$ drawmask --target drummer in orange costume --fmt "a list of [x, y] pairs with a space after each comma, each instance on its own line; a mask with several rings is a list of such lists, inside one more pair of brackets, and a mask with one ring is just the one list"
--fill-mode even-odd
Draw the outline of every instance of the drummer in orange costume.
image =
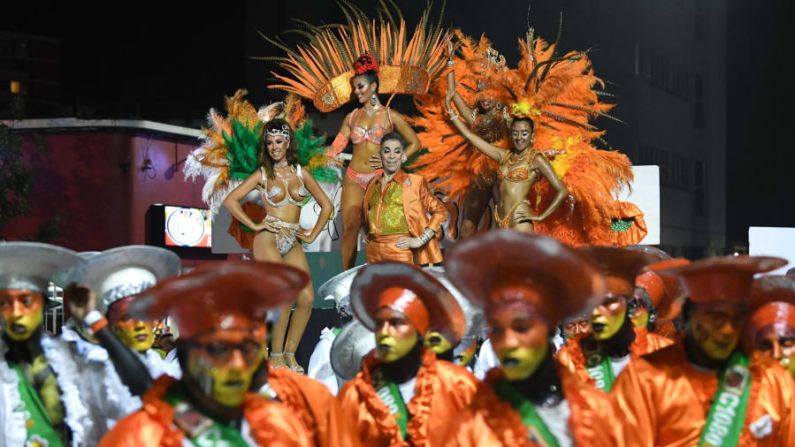
[[264, 321], [267, 310], [294, 300], [309, 280], [305, 273], [283, 264], [230, 262], [198, 269], [186, 275], [164, 281], [141, 294], [130, 306], [130, 313], [137, 318], [154, 319], [171, 315], [179, 329], [180, 337], [176, 348], [183, 370], [183, 378], [178, 381], [168, 376], [162, 376], [143, 397], [144, 407], [120, 421], [102, 440], [100, 446], [166, 446], [181, 445], [188, 440], [197, 445], [226, 442], [230, 445], [259, 445], [310, 446], [314, 444], [306, 428], [287, 406], [274, 399], [249, 392], [255, 372], [264, 360]]
[[752, 315], [747, 332], [750, 348], [765, 352], [778, 361], [795, 377], [795, 276], [767, 276], [755, 280], [752, 287], [751, 296]]
[[646, 253], [621, 248], [605, 247], [586, 247], [579, 250], [592, 258], [606, 279], [607, 292], [603, 297], [601, 304], [594, 309], [591, 315], [592, 334], [578, 339], [569, 339], [557, 354], [557, 360], [584, 381], [592, 383], [598, 388], [607, 392], [611, 390], [615, 379], [632, 359], [655, 351], [673, 343], [670, 339], [648, 332], [644, 327], [636, 327], [629, 317], [628, 304], [635, 290], [635, 280], [646, 265], [657, 260]]
[[477, 379], [464, 368], [435, 358], [433, 353], [423, 348], [422, 338], [430, 330], [436, 331], [455, 344], [463, 336], [464, 316], [455, 299], [440, 282], [420, 269], [411, 265], [393, 262], [385, 262], [365, 266], [353, 281], [350, 294], [353, 313], [362, 324], [375, 333], [376, 350], [364, 358], [361, 372], [343, 387], [338, 396], [344, 413], [355, 423], [362, 444], [369, 447], [426, 446], [443, 446], [443, 436], [449, 424], [461, 410], [468, 405], [477, 385]]
[[795, 445], [795, 434], [791, 420], [795, 388], [791, 376], [768, 356], [748, 355], [737, 347], [747, 318], [749, 292], [754, 274], [772, 270], [785, 264], [784, 260], [776, 258], [737, 256], [728, 256], [698, 261], [686, 266], [662, 272], [676, 274], [683, 280], [688, 298], [683, 310], [685, 333], [682, 341], [632, 362], [617, 381], [611, 397], [625, 417], [624, 432], [629, 446], [674, 446], [703, 444], [718, 446], [774, 446]]
[[565, 317], [579, 314], [599, 303], [605, 292], [604, 280], [597, 269], [581, 254], [550, 238], [506, 230], [485, 233], [468, 238], [453, 247], [446, 261], [446, 271], [454, 284], [465, 296], [484, 307], [491, 330], [491, 340], [502, 366], [492, 369], [480, 385], [470, 407], [458, 417], [448, 433], [446, 446], [568, 446], [622, 446], [620, 420], [613, 414], [611, 404], [605, 395], [591, 386], [584, 384], [573, 374], [556, 364], [552, 355], [551, 338], [555, 328]]

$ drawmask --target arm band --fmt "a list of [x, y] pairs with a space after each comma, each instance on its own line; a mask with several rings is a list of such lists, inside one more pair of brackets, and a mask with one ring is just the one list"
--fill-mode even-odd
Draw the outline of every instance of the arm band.
[[333, 142], [329, 148], [328, 152], [328, 156], [333, 158], [342, 153], [348, 144], [349, 138], [345, 136], [341, 133], [338, 133]]

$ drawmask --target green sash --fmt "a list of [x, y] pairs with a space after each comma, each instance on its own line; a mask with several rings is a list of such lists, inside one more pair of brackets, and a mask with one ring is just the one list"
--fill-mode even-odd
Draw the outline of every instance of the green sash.
[[53, 447], [63, 447], [63, 443], [58, 433], [54, 428], [47, 414], [43, 404], [37, 392], [27, 379], [25, 375], [17, 365], [11, 365], [18, 377], [18, 388], [23, 405], [28, 416], [26, 423], [26, 445], [38, 445]]
[[196, 430], [187, 430], [179, 423], [176, 424], [190, 440], [192, 444], [198, 447], [247, 447], [249, 446], [238, 429], [218, 422], [202, 414], [197, 410], [192, 408], [177, 385], [171, 388], [164, 399], [175, 408], [175, 418], [180, 417], [189, 422]]
[[749, 369], [749, 359], [747, 355], [740, 353], [736, 353], [730, 358], [728, 366], [722, 374], [698, 445], [703, 446], [726, 447], [738, 445], [739, 440], [745, 421], [750, 392], [751, 379]]
[[615, 380], [615, 375], [612, 364], [609, 357], [598, 350], [588, 352], [583, 348], [583, 354], [586, 360], [586, 369], [589, 376], [594, 379], [597, 388], [608, 393], [611, 390]]
[[502, 400], [508, 402], [520, 415], [524, 424], [528, 429], [531, 440], [537, 443], [541, 443], [548, 447], [559, 447], [558, 441], [548, 428], [536, 410], [534, 405], [504, 379], [495, 383], [495, 392]]
[[400, 434], [402, 439], [407, 439], [407, 426], [409, 418], [409, 414], [402, 396], [398, 387], [394, 382], [386, 381], [378, 370], [374, 375], [373, 384], [377, 394], [382, 401], [389, 409], [400, 429]]

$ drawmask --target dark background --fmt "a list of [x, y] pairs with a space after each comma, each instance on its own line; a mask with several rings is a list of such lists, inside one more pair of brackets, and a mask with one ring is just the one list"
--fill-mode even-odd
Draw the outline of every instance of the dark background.
[[[193, 2], [181, 1], [99, 3], [88, 6], [81, 2], [5, 2], [0, 15], [0, 30], [55, 37], [60, 40], [60, 110], [55, 114], [88, 118], [135, 117], [199, 127], [209, 107], [222, 105], [222, 98], [242, 86], [248, 87], [255, 102], [280, 96], [265, 89], [271, 65], [250, 58], [278, 53], [255, 33], [259, 30], [274, 37], [290, 25], [289, 17], [298, 17], [314, 23], [341, 20], [337, 7], [330, 1], [260, 1]], [[792, 2], [787, 0], [728, 0], [726, 83], [727, 117], [727, 204], [727, 245], [746, 242], [748, 226], [795, 226], [795, 213], [791, 198], [795, 146], [793, 142], [793, 73], [789, 63], [792, 53]], [[515, 39], [526, 30], [526, 14], [521, 2], [450, 0], [443, 20], [475, 35], [485, 31], [511, 60], [515, 60]], [[559, 9], [565, 9], [566, 1], [533, 1], [532, 24], [549, 39], [553, 38]], [[404, 12], [408, 18], [420, 11], [425, 1], [402, 1]], [[598, 1], [598, 8], [609, 14], [611, 1]], [[598, 71], [599, 54], [592, 55]], [[356, 2], [370, 9], [369, 2]], [[614, 20], [631, 20], [624, 16]]]

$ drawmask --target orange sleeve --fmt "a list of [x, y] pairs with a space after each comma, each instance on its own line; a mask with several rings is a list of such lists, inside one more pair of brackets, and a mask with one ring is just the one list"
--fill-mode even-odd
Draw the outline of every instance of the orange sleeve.
[[420, 197], [423, 208], [426, 213], [432, 214], [427, 227], [433, 230], [437, 235], [440, 234], [442, 223], [449, 218], [449, 214], [445, 206], [438, 198], [434, 196], [424, 178], [420, 177], [422, 181], [420, 188]]
[[502, 441], [495, 434], [480, 415], [467, 409], [460, 413], [456, 419], [456, 423], [452, 424], [445, 437], [445, 441], [442, 445], [446, 447], [471, 447], [486, 446], [491, 447], [502, 446]]
[[609, 396], [612, 401], [615, 414], [621, 416], [621, 422], [619, 426], [623, 428], [623, 440], [627, 446], [652, 447], [655, 443], [655, 435], [658, 424], [655, 413], [649, 405], [653, 400], [653, 396], [642, 386], [640, 377], [635, 366], [643, 359], [634, 359], [627, 366], [617, 379]]
[[165, 432], [164, 427], [151, 419], [148, 414], [143, 411], [137, 411], [119, 421], [102, 439], [99, 444], [99, 447], [123, 447], [156, 446], [161, 445]]

